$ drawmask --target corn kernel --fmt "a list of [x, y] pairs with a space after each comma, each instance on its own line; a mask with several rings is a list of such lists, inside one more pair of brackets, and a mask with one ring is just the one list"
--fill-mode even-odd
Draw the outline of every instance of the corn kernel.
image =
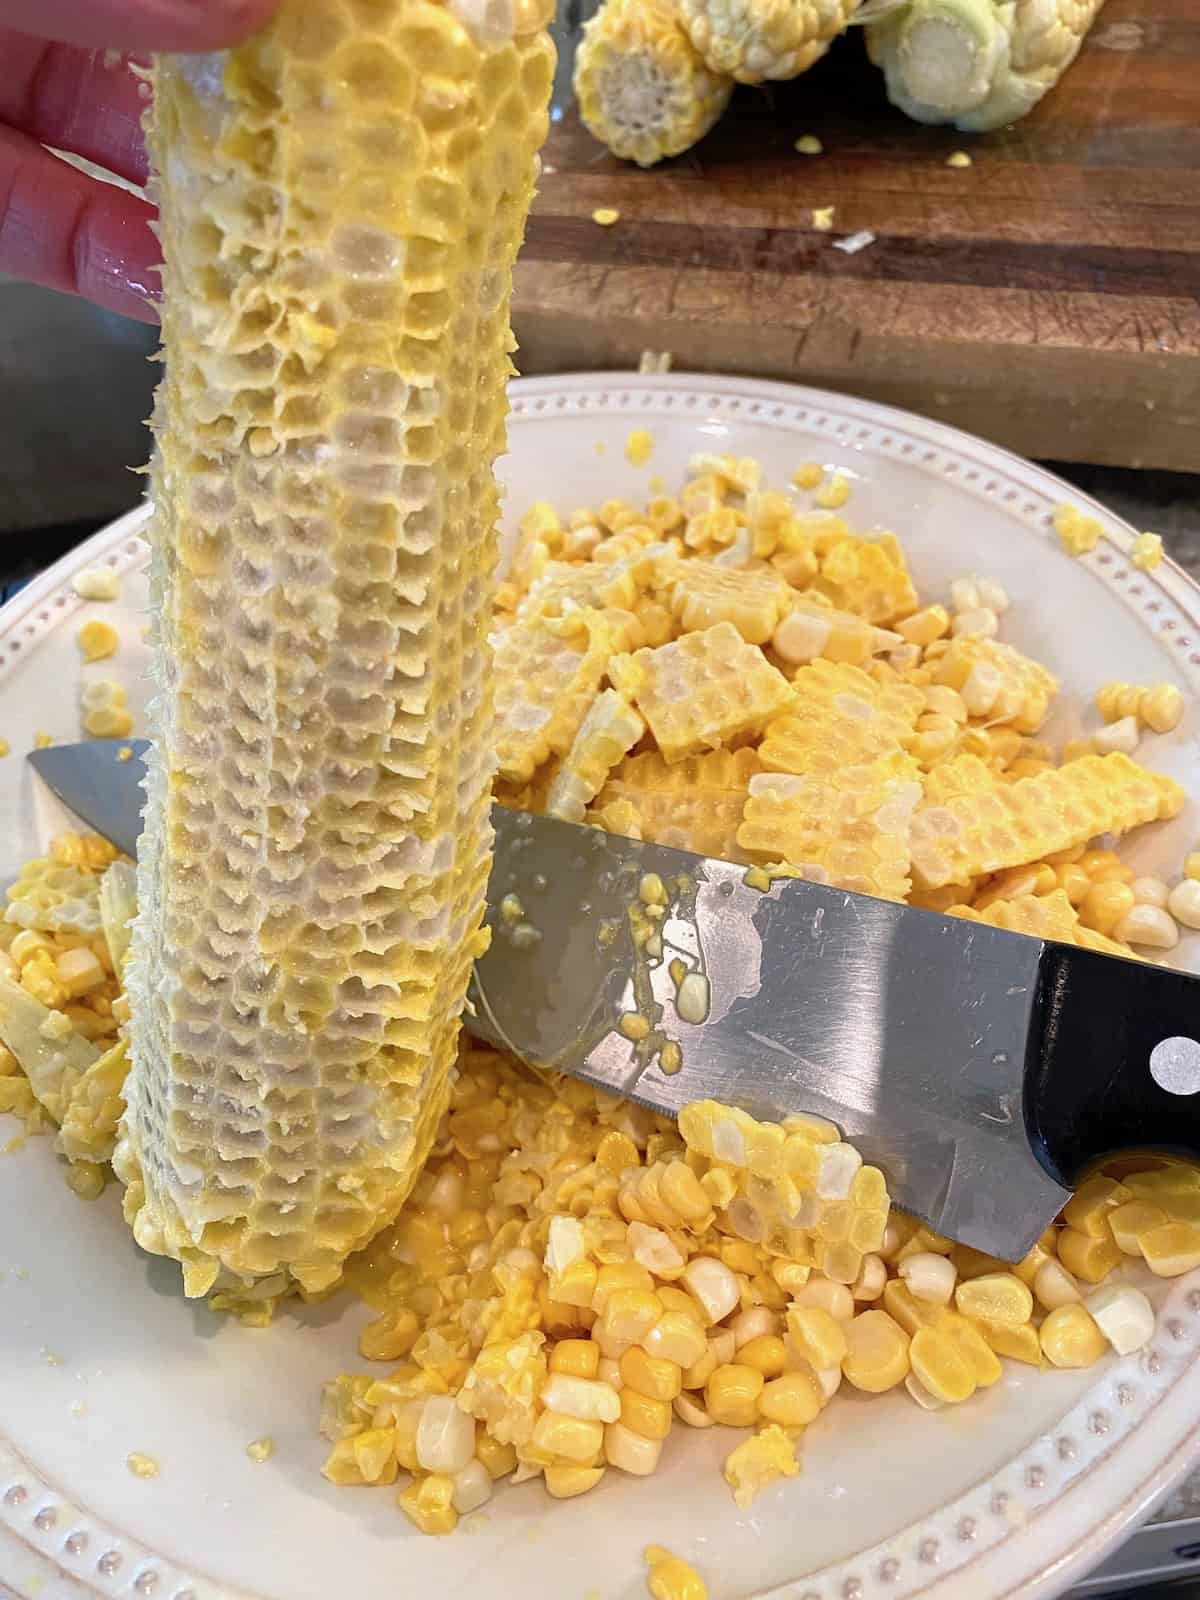
[[[638, 1289], [650, 1292], [653, 1288], [654, 1280], [649, 1271], [636, 1263], [623, 1261], [603, 1265], [599, 1269], [595, 1287], [590, 1304], [593, 1311], [602, 1316], [613, 1294], [619, 1290]], [[556, 1291], [556, 1299], [562, 1297]]]
[[601, 1480], [606, 1472], [604, 1466], [591, 1466], [555, 1463], [544, 1469], [543, 1478], [548, 1494], [557, 1499], [567, 1499], [576, 1497], [594, 1488]]
[[[547, 1410], [541, 1413], [534, 1427], [530, 1441], [535, 1450], [581, 1464], [591, 1464], [604, 1444], [604, 1424], [597, 1420], [587, 1420]], [[561, 1380], [581, 1383], [588, 1380]]]
[[685, 1391], [678, 1396], [672, 1404], [676, 1416], [688, 1426], [699, 1428], [713, 1427], [713, 1420], [698, 1402], [692, 1393]]
[[1143, 1234], [1169, 1220], [1166, 1211], [1157, 1205], [1145, 1200], [1134, 1199], [1119, 1206], [1108, 1213], [1107, 1220], [1114, 1241], [1122, 1254], [1141, 1257], [1140, 1239]]
[[482, 1463], [494, 1481], [515, 1471], [518, 1463], [515, 1447], [510, 1443], [499, 1441], [483, 1430], [477, 1434], [476, 1447], [476, 1456]]
[[643, 1553], [649, 1569], [646, 1581], [652, 1600], [707, 1600], [707, 1588], [694, 1567], [660, 1547], [651, 1545], [646, 1547]]
[[548, 1367], [550, 1373], [584, 1379], [596, 1378], [600, 1354], [599, 1346], [590, 1339], [564, 1339], [555, 1344], [549, 1356]]
[[1179, 1276], [1200, 1264], [1200, 1225], [1184, 1222], [1168, 1222], [1149, 1229], [1140, 1236], [1139, 1243], [1142, 1255], [1151, 1271], [1158, 1276], [1169, 1277]]
[[359, 1336], [359, 1352], [365, 1359], [383, 1361], [400, 1361], [410, 1353], [419, 1331], [418, 1319], [412, 1310], [403, 1308], [379, 1318], [367, 1325]]
[[[648, 1354], [642, 1349], [634, 1347], [625, 1352], [620, 1359], [620, 1370], [626, 1390], [656, 1401], [671, 1401], [681, 1392], [681, 1364], [673, 1360], [663, 1359]], [[699, 1332], [695, 1323], [689, 1323], [690, 1328]]]
[[705, 1385], [705, 1408], [715, 1422], [733, 1426], [751, 1426], [755, 1420], [757, 1403], [765, 1384], [762, 1373], [749, 1366], [727, 1363], [716, 1368]]
[[1162, 734], [1172, 731], [1177, 727], [1182, 719], [1184, 707], [1183, 696], [1176, 685], [1163, 681], [1143, 691], [1138, 707], [1138, 717], [1151, 731]]
[[610, 1131], [604, 1135], [596, 1149], [595, 1160], [600, 1168], [618, 1177], [629, 1168], [638, 1166], [640, 1161], [637, 1148], [626, 1134], [616, 1131]]
[[787, 1428], [805, 1427], [818, 1416], [825, 1402], [823, 1391], [814, 1373], [805, 1369], [781, 1374], [765, 1384], [758, 1397], [757, 1406], [759, 1417]]
[[739, 1302], [740, 1296], [736, 1276], [724, 1263], [707, 1256], [696, 1256], [689, 1262], [683, 1274], [683, 1281], [702, 1309], [710, 1325], [721, 1321]]
[[431, 1474], [425, 1477], [416, 1479], [398, 1495], [398, 1504], [421, 1532], [433, 1535], [444, 1535], [454, 1532], [459, 1517], [453, 1506], [454, 1478], [445, 1474]]
[[910, 1341], [904, 1330], [885, 1310], [869, 1310], [858, 1314], [846, 1327], [846, 1352], [841, 1365], [845, 1377], [854, 1387], [872, 1393], [881, 1393], [903, 1382], [910, 1369]]
[[1106, 1176], [1100, 1175], [1087, 1180], [1078, 1189], [1066, 1206], [1063, 1215], [1067, 1225], [1095, 1239], [1107, 1239], [1110, 1234], [1108, 1216], [1115, 1209], [1133, 1198], [1133, 1193], [1122, 1184]]
[[840, 1323], [824, 1308], [794, 1304], [787, 1311], [787, 1327], [797, 1350], [816, 1369], [842, 1364], [847, 1352], [847, 1336], [844, 1330], [854, 1325]]
[[978, 1387], [989, 1387], [1000, 1379], [1003, 1370], [994, 1352], [974, 1322], [955, 1310], [947, 1313], [940, 1324], [938, 1331], [945, 1333], [965, 1356], [972, 1369]]
[[1073, 1303], [1059, 1307], [1048, 1314], [1041, 1326], [1039, 1337], [1044, 1356], [1052, 1365], [1062, 1368], [1086, 1368], [1096, 1363], [1107, 1351], [1109, 1343], [1083, 1304]]
[[606, 1462], [632, 1475], [650, 1475], [657, 1467], [662, 1449], [662, 1440], [649, 1438], [632, 1430], [622, 1422], [615, 1422], [604, 1428], [604, 1449]]
[[92, 620], [82, 625], [77, 634], [77, 644], [84, 661], [93, 662], [113, 656], [116, 652], [118, 644], [118, 635], [110, 623]]
[[955, 1292], [955, 1303], [962, 1314], [1018, 1326], [1029, 1320], [1033, 1310], [1033, 1295], [1024, 1282], [1013, 1273], [995, 1273], [980, 1276], [958, 1286]]
[[1106, 878], [1098, 882], [1092, 882], [1078, 909], [1079, 918], [1083, 925], [1109, 937], [1117, 923], [1134, 909], [1136, 903], [1132, 889], [1121, 881]]
[[982, 1336], [992, 1350], [998, 1355], [1036, 1366], [1041, 1366], [1041, 1349], [1037, 1330], [1031, 1322], [1018, 1326], [988, 1322], [980, 1318], [977, 1325]]
[[784, 1371], [787, 1365], [787, 1352], [783, 1339], [777, 1335], [764, 1334], [747, 1342], [737, 1350], [738, 1363], [752, 1367], [768, 1379], [774, 1379]]
[[802, 464], [793, 472], [791, 481], [798, 488], [805, 490], [812, 490], [818, 487], [824, 475], [823, 469], [819, 463], [810, 462]]
[[969, 1356], [947, 1332], [931, 1328], [920, 1328], [913, 1336], [909, 1349], [912, 1371], [926, 1390], [943, 1403], [956, 1404], [966, 1400], [974, 1393], [976, 1386], [975, 1370]]
[[1120, 1263], [1121, 1255], [1111, 1237], [1097, 1239], [1068, 1226], [1061, 1231], [1058, 1241], [1059, 1258], [1066, 1269], [1075, 1277], [1094, 1284], [1099, 1283]]
[[597, 1380], [560, 1374], [551, 1374], [542, 1388], [541, 1401], [546, 1410], [564, 1416], [590, 1422], [613, 1422], [621, 1415], [621, 1400], [617, 1390], [611, 1385]]
[[628, 1380], [619, 1395], [620, 1411], [620, 1421], [633, 1432], [647, 1439], [662, 1440], [669, 1434], [672, 1420], [672, 1412], [669, 1400], [651, 1398], [629, 1387]]
[[934, 604], [926, 607], [895, 623], [895, 629], [908, 643], [924, 647], [943, 637], [950, 629], [950, 615], [944, 606]]

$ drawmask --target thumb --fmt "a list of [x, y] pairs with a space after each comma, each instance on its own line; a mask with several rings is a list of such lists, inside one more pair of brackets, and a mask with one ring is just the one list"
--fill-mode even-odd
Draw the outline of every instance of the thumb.
[[278, 0], [0, 0], [0, 22], [27, 34], [90, 48], [116, 50], [125, 54], [149, 51], [208, 51], [238, 42], [259, 29], [275, 11]]

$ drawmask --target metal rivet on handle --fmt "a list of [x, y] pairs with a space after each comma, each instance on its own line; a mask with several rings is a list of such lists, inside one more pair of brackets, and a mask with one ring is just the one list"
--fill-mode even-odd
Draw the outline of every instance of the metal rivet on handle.
[[1151, 1075], [1160, 1088], [1174, 1095], [1189, 1096], [1200, 1092], [1200, 1041], [1186, 1036], [1171, 1036], [1159, 1042], [1150, 1053], [1149, 1062]]

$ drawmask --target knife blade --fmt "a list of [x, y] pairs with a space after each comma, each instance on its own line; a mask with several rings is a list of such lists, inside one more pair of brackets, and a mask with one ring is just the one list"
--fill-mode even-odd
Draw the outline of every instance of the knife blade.
[[[1200, 979], [794, 879], [753, 887], [741, 866], [495, 806], [496, 849], [486, 911], [493, 942], [476, 964], [468, 1005], [471, 1032], [538, 1065], [567, 1072], [671, 1116], [690, 1101], [710, 1097], [771, 1119], [802, 1110], [830, 1117], [866, 1159], [884, 1168], [894, 1200], [940, 1232], [1005, 1260], [1019, 1259], [1070, 1197], [1070, 1184], [1098, 1158], [1143, 1146], [1200, 1156]], [[112, 841], [131, 851], [139, 827], [143, 740], [122, 763], [117, 740], [31, 752], [30, 761], [64, 802]], [[652, 916], [641, 887], [654, 874], [666, 890], [661, 917]]]

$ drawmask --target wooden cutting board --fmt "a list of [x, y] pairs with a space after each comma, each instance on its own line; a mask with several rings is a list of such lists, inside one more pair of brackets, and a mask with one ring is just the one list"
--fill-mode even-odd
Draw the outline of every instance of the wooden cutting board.
[[[983, 136], [920, 127], [891, 107], [854, 29], [817, 68], [792, 84], [740, 90], [715, 131], [689, 154], [646, 172], [614, 160], [590, 137], [571, 109], [550, 135], [540, 192], [518, 273], [514, 315], [524, 373], [631, 367], [646, 348], [672, 351], [678, 367], [784, 378], [847, 391], [936, 415], [1033, 457], [1200, 470], [1200, 0], [1108, 0], [1075, 66], [1031, 116], [1007, 130]], [[871, 229], [876, 241], [856, 255], [843, 254], [833, 240]], [[822, 156], [799, 156], [794, 140], [811, 132], [823, 141]], [[812, 210], [834, 206], [834, 232], [815, 231]], [[600, 206], [619, 209], [620, 221], [605, 229], [590, 219]], [[951, 169], [948, 155], [968, 150], [972, 166]]]

